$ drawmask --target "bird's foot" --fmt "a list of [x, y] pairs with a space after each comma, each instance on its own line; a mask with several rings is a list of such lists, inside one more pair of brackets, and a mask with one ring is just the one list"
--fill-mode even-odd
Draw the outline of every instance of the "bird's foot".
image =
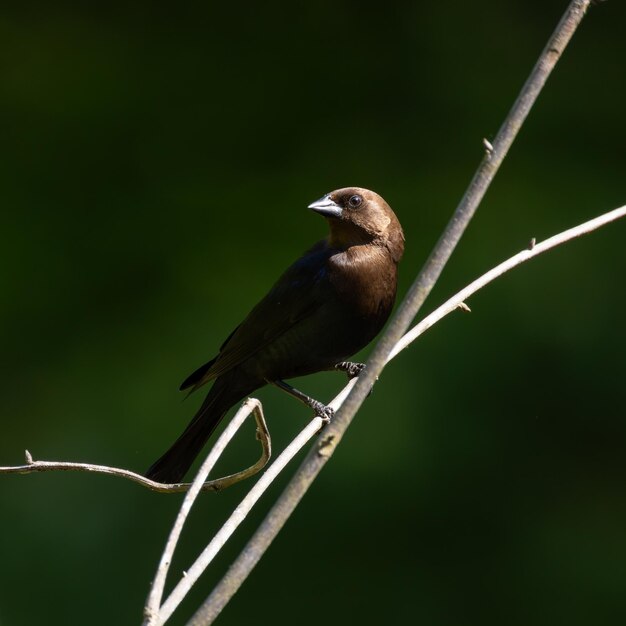
[[326, 424], [330, 422], [334, 416], [334, 409], [316, 400], [312, 400], [310, 406], [314, 411], [316, 416], [321, 418], [324, 423]]
[[346, 372], [349, 379], [355, 378], [361, 374], [365, 368], [367, 364], [346, 361], [345, 362], [341, 362], [335, 365], [335, 370]]

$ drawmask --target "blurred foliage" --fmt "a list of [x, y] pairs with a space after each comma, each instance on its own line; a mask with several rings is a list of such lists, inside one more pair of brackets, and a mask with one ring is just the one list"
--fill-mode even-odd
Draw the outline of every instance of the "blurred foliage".
[[[326, 231], [324, 221], [304, 209], [310, 201], [339, 186], [360, 185], [378, 190], [393, 205], [405, 228], [408, 249], [400, 271], [403, 293], [430, 250], [482, 155], [481, 139], [494, 134], [563, 10], [567, 0], [483, 0], [474, 2], [163, 3], [8, 3], [0, 12], [1, 195], [0, 272], [1, 419], [0, 464], [19, 464], [27, 446], [36, 458], [92, 461], [143, 470], [179, 435], [201, 397], [182, 402], [176, 386], [190, 371], [214, 354], [220, 343], [287, 265]], [[452, 315], [389, 366], [337, 454], [277, 541], [220, 619], [221, 624], [417, 623], [430, 624], [617, 624], [626, 620], [626, 363], [624, 222], [569, 245], [514, 271], [470, 300], [473, 313]], [[603, 3], [587, 17], [549, 83], [429, 303], [430, 308], [482, 272], [526, 245], [626, 202], [625, 3]], [[0, 625], [137, 624], [153, 572], [180, 498], [153, 494], [123, 481], [87, 475], [0, 476]], [[243, 485], [200, 499], [172, 571], [182, 570], [249, 487]], [[230, 563], [285, 482], [286, 475], [239, 531], [171, 624], [182, 624]], [[308, 411], [273, 389], [261, 391], [277, 449], [305, 423]], [[220, 465], [221, 472], [244, 467], [257, 453], [250, 425]], [[325, 373], [299, 381], [299, 387], [325, 400], [341, 387], [344, 378]]]

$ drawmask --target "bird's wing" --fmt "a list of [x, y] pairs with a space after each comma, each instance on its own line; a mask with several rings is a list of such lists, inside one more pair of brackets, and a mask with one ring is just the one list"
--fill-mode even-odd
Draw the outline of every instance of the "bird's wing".
[[319, 242], [284, 273], [268, 293], [254, 308], [246, 318], [231, 334], [222, 346], [217, 357], [197, 370], [186, 379], [181, 388], [193, 387], [194, 390], [231, 369], [250, 357], [304, 319], [308, 318], [323, 304], [327, 301], [330, 288], [328, 277], [327, 260], [332, 253], [324, 242]]

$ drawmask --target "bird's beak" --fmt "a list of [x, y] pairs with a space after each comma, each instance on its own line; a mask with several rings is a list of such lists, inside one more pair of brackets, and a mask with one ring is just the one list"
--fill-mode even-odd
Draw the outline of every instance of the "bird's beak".
[[326, 217], [342, 218], [342, 208], [331, 199], [329, 194], [307, 206], [309, 208]]

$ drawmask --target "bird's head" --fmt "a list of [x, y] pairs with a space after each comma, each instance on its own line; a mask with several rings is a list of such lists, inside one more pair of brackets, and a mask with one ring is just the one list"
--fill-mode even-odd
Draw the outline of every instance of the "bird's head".
[[402, 256], [404, 248], [404, 235], [400, 224], [394, 212], [383, 198], [375, 192], [363, 188], [349, 187], [336, 190], [311, 203], [308, 207], [327, 218], [330, 228], [329, 244], [341, 248], [347, 248], [356, 245], [372, 244], [384, 246], [388, 248], [394, 260], [398, 262]]

